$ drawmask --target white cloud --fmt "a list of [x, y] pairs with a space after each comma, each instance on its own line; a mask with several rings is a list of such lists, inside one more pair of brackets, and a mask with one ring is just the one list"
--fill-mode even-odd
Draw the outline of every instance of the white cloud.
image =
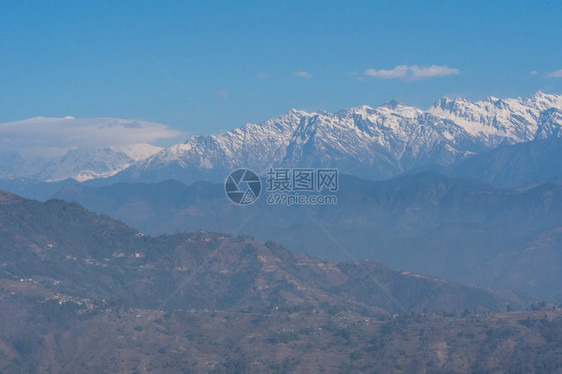
[[23, 154], [42, 156], [47, 158], [59, 156], [71, 149], [84, 147], [95, 148], [127, 146], [137, 144], [149, 144], [164, 139], [178, 137], [183, 134], [162, 124], [144, 121], [109, 118], [96, 118], [76, 119], [69, 116], [63, 118], [50, 118], [38, 117], [14, 122], [0, 123], [0, 152], [12, 152], [17, 151]]
[[412, 74], [412, 79], [417, 79], [439, 77], [444, 77], [452, 75], [456, 75], [459, 74], [459, 70], [455, 68], [449, 68], [448, 66], [444, 66], [432, 65], [428, 67], [426, 66], [420, 66], [414, 65], [409, 68]]
[[229, 95], [228, 91], [224, 90], [220, 90], [216, 92], [214, 96], [218, 98], [227, 98]]
[[307, 79], [311, 79], [312, 77], [313, 76], [309, 73], [304, 71], [299, 71], [294, 73], [295, 76]]
[[546, 74], [545, 77], [550, 78], [562, 78], [562, 69], [560, 69]]
[[366, 70], [363, 75], [369, 77], [383, 79], [405, 79], [414, 80], [439, 77], [444, 77], [452, 75], [456, 75], [460, 73], [458, 69], [445, 66], [433, 65], [429, 66], [407, 65], [399, 65], [393, 68], [385, 70], [385, 69], [376, 70], [371, 68]]
[[533, 76], [539, 75], [537, 74], [539, 73], [535, 70], [533, 70], [528, 73]]
[[364, 74], [365, 75], [371, 77], [385, 79], [393, 79], [405, 77], [408, 71], [408, 67], [404, 65], [399, 65], [392, 69], [386, 70], [382, 69], [380, 70], [372, 69], [367, 69]]

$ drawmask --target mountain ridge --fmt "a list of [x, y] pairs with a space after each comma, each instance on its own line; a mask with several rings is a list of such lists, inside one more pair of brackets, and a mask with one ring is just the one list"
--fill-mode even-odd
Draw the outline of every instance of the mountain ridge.
[[248, 123], [219, 135], [193, 136], [183, 142], [163, 149], [145, 144], [67, 149], [66, 155], [48, 158], [11, 151], [0, 152], [0, 179], [24, 178], [37, 181], [60, 181], [70, 178], [95, 184], [108, 184], [116, 182], [154, 182], [174, 178], [189, 183], [199, 180], [220, 181], [235, 168], [246, 167], [263, 174], [269, 167], [325, 167], [338, 168], [341, 172], [369, 179], [386, 179], [431, 164], [446, 166], [496, 148], [502, 146], [558, 137], [562, 136], [562, 95], [546, 94], [539, 91], [526, 98], [502, 98], [488, 97], [483, 100], [473, 101], [463, 98], [440, 98], [426, 110], [392, 101], [374, 108], [364, 105], [331, 113], [322, 110], [310, 113], [295, 108], [282, 115], [260, 123]]
[[[135, 307], [151, 308], [214, 309], [269, 308], [272, 301], [289, 305], [309, 304], [317, 307], [324, 302], [358, 308], [367, 308], [376, 313], [402, 312], [381, 288], [386, 287], [410, 310], [434, 309], [438, 312], [461, 312], [465, 309], [485, 311], [502, 311], [508, 301], [518, 300], [513, 294], [509, 299], [480, 288], [473, 288], [426, 276], [392, 270], [385, 266], [368, 261], [357, 263], [334, 263], [293, 253], [274, 242], [261, 243], [250, 237], [206, 232], [185, 233], [155, 237], [146, 236], [118, 221], [91, 212], [76, 203], [68, 203], [61, 200], [50, 200], [44, 203], [21, 198], [13, 194], [0, 191], [0, 278], [13, 279], [43, 279], [42, 284], [50, 284], [52, 289], [76, 296], [87, 294], [91, 299], [110, 299], [116, 302], [125, 302]], [[431, 300], [440, 300], [439, 305], [433, 305]], [[379, 283], [373, 282], [372, 277], [380, 279]]]
[[246, 167], [262, 173], [271, 167], [337, 167], [343, 173], [371, 179], [385, 179], [426, 164], [448, 165], [468, 157], [500, 146], [559, 136], [562, 123], [562, 95], [546, 94], [538, 91], [528, 98], [504, 99], [489, 98], [475, 102], [462, 98], [441, 98], [426, 111], [394, 102], [372, 108], [366, 105], [331, 113], [323, 111], [310, 113], [293, 108], [283, 115], [258, 124], [248, 124], [220, 135], [193, 136], [183, 144], [174, 145], [132, 165], [109, 179], [108, 182], [135, 181], [152, 182], [172, 178], [188, 182], [204, 179], [218, 181], [235, 168]]
[[442, 175], [432, 172], [404, 175], [385, 181], [371, 181], [345, 175], [340, 176], [340, 190], [336, 193], [338, 204], [326, 206], [269, 206], [265, 197], [258, 199], [252, 206], [240, 207], [231, 203], [225, 195], [224, 185], [201, 181], [189, 185], [173, 180], [156, 183], [125, 183], [102, 187], [82, 185], [69, 186], [53, 196], [68, 201], [76, 201], [93, 210], [124, 221], [146, 233], [158, 234], [200, 230], [228, 232], [237, 229], [260, 240], [275, 240], [298, 252], [336, 261], [349, 260], [348, 256], [321, 232], [315, 221], [327, 230], [358, 259], [370, 259], [397, 269], [427, 274], [469, 285], [490, 286], [557, 300], [561, 297], [558, 285], [560, 281], [560, 233], [562, 186], [553, 182], [528, 189], [514, 190], [495, 187], [475, 179]]

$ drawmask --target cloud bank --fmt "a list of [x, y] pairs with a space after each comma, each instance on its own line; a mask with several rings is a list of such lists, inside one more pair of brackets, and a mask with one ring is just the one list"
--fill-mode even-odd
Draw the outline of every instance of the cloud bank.
[[366, 76], [375, 78], [386, 79], [394, 79], [401, 78], [405, 77], [408, 72], [408, 66], [403, 65], [399, 65], [392, 69], [386, 70], [382, 69], [380, 70], [372, 69], [367, 69], [364, 73]]
[[545, 77], [550, 78], [562, 78], [562, 69], [560, 69], [546, 74]]
[[363, 75], [367, 77], [382, 79], [404, 79], [415, 80], [440, 77], [443, 77], [460, 74], [458, 69], [445, 66], [433, 65], [429, 66], [407, 65], [399, 65], [389, 70], [381, 69], [379, 70], [371, 68], [366, 70]]
[[17, 152], [45, 157], [57, 157], [71, 149], [83, 148], [122, 147], [137, 144], [150, 144], [160, 140], [181, 136], [181, 132], [169, 128], [162, 124], [144, 121], [109, 118], [98, 118], [76, 119], [72, 117], [58, 118], [51, 118], [38, 117], [14, 122], [0, 123], [0, 152]]

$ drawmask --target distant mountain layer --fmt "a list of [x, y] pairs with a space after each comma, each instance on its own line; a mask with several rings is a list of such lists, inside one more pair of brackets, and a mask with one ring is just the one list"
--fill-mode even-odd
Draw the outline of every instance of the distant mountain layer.
[[468, 177], [484, 181], [498, 187], [511, 188], [531, 186], [548, 182], [555, 182], [562, 181], [562, 138], [557, 137], [507, 146], [502, 146], [492, 150], [472, 157], [452, 165], [449, 169], [441, 170], [452, 175]]
[[224, 185], [201, 182], [190, 185], [172, 181], [155, 184], [120, 184], [96, 188], [79, 185], [65, 187], [54, 196], [69, 201], [76, 201], [90, 209], [119, 219], [146, 233], [169, 233], [199, 230], [230, 232], [236, 229], [262, 240], [275, 240], [298, 252], [331, 260], [346, 261], [351, 257], [333, 241], [333, 237], [357, 258], [373, 260], [395, 268], [434, 276], [470, 285], [505, 289], [558, 301], [562, 299], [559, 286], [562, 282], [562, 185], [548, 184], [523, 191], [499, 189], [471, 179], [448, 177], [433, 173], [422, 173], [379, 182], [362, 180], [342, 175], [336, 205], [322, 206], [273, 206], [266, 203], [266, 193], [254, 205], [242, 207], [232, 204], [225, 195]]
[[[335, 264], [294, 254], [272, 242], [263, 244], [247, 237], [231, 237], [221, 234], [196, 233], [157, 237], [146, 237], [121, 223], [89, 212], [78, 205], [55, 200], [44, 203], [24, 199], [6, 192], [0, 193], [0, 278], [13, 279], [37, 279], [62, 293], [94, 299], [103, 298], [132, 306], [161, 309], [178, 308], [216, 309], [243, 308], [266, 309], [273, 305], [309, 305], [318, 307], [325, 304], [368, 309], [375, 313], [431, 310], [435, 312], [473, 310], [502, 310], [508, 301], [481, 289], [471, 288], [415, 274], [394, 271], [372, 262]], [[388, 297], [388, 291], [394, 296], [399, 303]]]
[[162, 149], [147, 143], [181, 135], [178, 131], [172, 130], [161, 124], [147, 121], [112, 118], [76, 118], [67, 116], [63, 118], [36, 117], [18, 121], [0, 123], [0, 138], [2, 145], [0, 152], [0, 179], [29, 179], [37, 182], [66, 180], [71, 178], [80, 181], [96, 178], [103, 178], [113, 175], [134, 162], [148, 157]]
[[32, 182], [57, 182], [68, 179], [73, 179], [80, 182], [96, 178], [106, 178], [115, 174], [137, 161], [157, 152], [160, 148], [145, 144], [138, 144], [133, 146], [114, 148], [107, 147], [103, 148], [80, 148], [72, 149], [59, 156], [47, 158], [40, 156], [29, 156], [15, 151], [7, 152], [0, 152], [0, 178], [9, 179], [26, 179]]
[[308, 113], [301, 110], [292, 110], [284, 115], [259, 124], [247, 124], [240, 128], [215, 136], [194, 136], [185, 143], [167, 148], [142, 161], [136, 163], [111, 178], [107, 182], [156, 182], [171, 178], [189, 182], [200, 180], [219, 181], [235, 168], [246, 167], [263, 174], [269, 167], [338, 167], [341, 172], [371, 179], [385, 179], [427, 164], [447, 165], [500, 146], [560, 136], [562, 123], [562, 95], [549, 95], [538, 92], [528, 98], [504, 99], [489, 97], [482, 101], [473, 102], [462, 98], [439, 100], [426, 111], [393, 102], [374, 108], [366, 106], [343, 110], [334, 114], [326, 112]]

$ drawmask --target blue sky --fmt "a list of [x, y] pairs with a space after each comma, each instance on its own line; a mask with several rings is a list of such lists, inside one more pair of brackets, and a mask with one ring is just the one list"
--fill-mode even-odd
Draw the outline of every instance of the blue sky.
[[180, 82], [228, 129], [250, 122], [259, 122], [286, 112], [293, 107], [311, 111], [322, 109], [332, 111], [363, 104], [376, 106], [392, 99], [424, 108], [442, 96], [465, 96], [470, 98], [527, 96], [537, 90], [562, 94], [562, 65], [562, 3], [555, 1], [533, 2], [455, 2], [348, 1], [344, 2], [231, 2], [84, 1], [80, 2], [3, 2], [0, 12], [0, 122], [14, 121], [37, 116], [54, 117], [110, 117], [136, 119], [161, 123], [189, 134], [221, 133], [221, 129], [181, 91], [150, 57], [155, 58]]

